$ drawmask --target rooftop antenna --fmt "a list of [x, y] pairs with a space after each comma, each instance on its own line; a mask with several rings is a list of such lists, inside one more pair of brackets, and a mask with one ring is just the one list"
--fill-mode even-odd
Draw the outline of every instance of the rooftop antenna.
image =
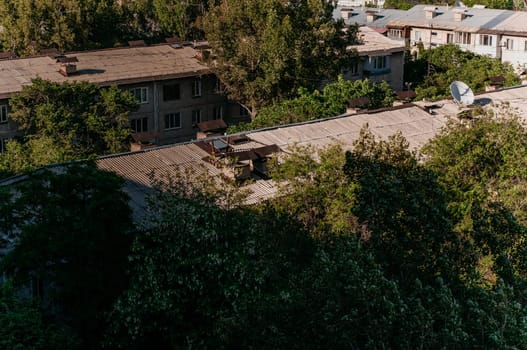
[[468, 85], [463, 82], [459, 81], [453, 81], [450, 85], [450, 91], [452, 96], [457, 104], [461, 106], [471, 106], [474, 102], [474, 93]]

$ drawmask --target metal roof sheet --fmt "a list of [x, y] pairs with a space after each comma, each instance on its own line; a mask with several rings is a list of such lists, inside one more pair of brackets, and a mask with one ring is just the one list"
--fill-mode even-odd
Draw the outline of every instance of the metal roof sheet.
[[[332, 119], [320, 120], [262, 130], [255, 130], [247, 133], [250, 142], [234, 146], [240, 150], [256, 149], [275, 144], [286, 152], [293, 144], [310, 145], [318, 148], [339, 142], [344, 150], [352, 150], [354, 141], [359, 137], [360, 129], [367, 124], [372, 133], [384, 139], [399, 132], [407, 139], [412, 149], [419, 149], [440, 131], [450, 116], [454, 116], [461, 110], [451, 99], [436, 102], [437, 108], [433, 109], [433, 114], [426, 112], [424, 107], [428, 102], [422, 102], [393, 109], [360, 114], [340, 116]], [[125, 189], [131, 196], [131, 202], [136, 218], [142, 217], [145, 212], [147, 196], [152, 193], [152, 177], [159, 179], [165, 174], [173, 176], [189, 169], [197, 174], [208, 172], [215, 177], [223, 171], [205, 160], [210, 155], [198, 146], [197, 142], [171, 145], [134, 152], [102, 157], [96, 160], [99, 168], [115, 172], [127, 180]], [[527, 121], [527, 86], [520, 86], [477, 95], [474, 103], [483, 105], [487, 108], [499, 108], [495, 105], [505, 101]], [[276, 188], [272, 180], [257, 178], [246, 186], [251, 192], [247, 200], [247, 204], [253, 204], [269, 198], [275, 194]], [[17, 182], [11, 179], [0, 182], [0, 185], [8, 185]]]

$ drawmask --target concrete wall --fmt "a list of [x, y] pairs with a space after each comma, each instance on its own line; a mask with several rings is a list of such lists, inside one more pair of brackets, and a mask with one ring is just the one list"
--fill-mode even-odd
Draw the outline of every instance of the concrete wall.
[[[503, 35], [500, 42], [501, 46], [501, 56], [502, 54], [501, 60], [504, 62], [508, 62], [512, 64], [514, 68], [518, 69], [527, 67], [527, 52], [526, 47], [527, 37], [523, 37], [509, 36]], [[507, 40], [514, 42], [512, 48], [506, 46]]]
[[[484, 34], [476, 34], [474, 49], [474, 53], [482, 55], [487, 55], [493, 58], [499, 58], [499, 47], [500, 41], [498, 35]], [[485, 35], [492, 40], [491, 45], [482, 45], [482, 41]]]
[[[183, 141], [188, 141], [195, 138], [197, 130], [196, 126], [192, 121], [194, 111], [200, 111], [202, 121], [212, 120], [221, 108], [223, 112], [223, 116], [226, 116], [227, 102], [226, 98], [216, 91], [216, 78], [211, 75], [201, 77], [201, 94], [198, 96], [193, 96], [193, 87], [196, 77], [186, 78], [152, 82], [141, 84], [128, 85], [121, 88], [127, 89], [140, 88], [148, 88], [148, 102], [139, 105], [139, 109], [130, 115], [130, 120], [135, 119], [148, 118], [148, 127], [145, 133], [155, 134], [155, 141], [159, 144], [165, 144]], [[180, 119], [180, 123], [172, 127], [165, 125], [165, 116], [169, 114], [175, 114], [179, 113]], [[174, 86], [178, 86], [179, 92], [179, 98], [165, 99], [168, 89]]]

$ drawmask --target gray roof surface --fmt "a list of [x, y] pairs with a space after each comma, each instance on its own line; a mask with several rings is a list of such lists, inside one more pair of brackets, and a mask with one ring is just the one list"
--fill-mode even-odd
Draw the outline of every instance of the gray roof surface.
[[509, 15], [505, 18], [499, 21], [497, 19], [495, 24], [491, 29], [499, 32], [510, 33], [522, 33], [527, 37], [527, 12], [523, 11], [516, 11]]
[[56, 59], [49, 56], [0, 60], [0, 98], [6, 98], [17, 92], [21, 91], [23, 86], [31, 84], [31, 79], [38, 77], [56, 82], [75, 81], [86, 81], [102, 85], [119, 84], [130, 84], [140, 82], [170, 79], [180, 77], [192, 76], [209, 73], [209, 69], [195, 58], [197, 51], [190, 47], [176, 49], [167, 44], [151, 46], [122, 48], [80, 52], [67, 54], [68, 57], [77, 57], [77, 73], [69, 76], [64, 76], [59, 73], [60, 63], [56, 63]]
[[[512, 15], [514, 11], [482, 8], [466, 8], [466, 18], [458, 22], [454, 18], [455, 11], [464, 10], [461, 8], [443, 6], [417, 5], [410, 9], [403, 15], [388, 22], [387, 24], [393, 26], [399, 26], [406, 25], [414, 27], [422, 27], [427, 28], [431, 26], [438, 29], [442, 28], [452, 30], [471, 32], [476, 32], [481, 29], [491, 29]], [[437, 7], [437, 15], [431, 19], [426, 18], [425, 8], [431, 7]]]
[[[360, 129], [367, 125], [373, 133], [380, 137], [385, 138], [399, 132], [408, 139], [412, 148], [416, 149], [422, 146], [442, 128], [446, 119], [441, 116], [431, 115], [417, 106], [409, 107], [369, 114], [356, 114], [312, 122], [254, 131], [246, 134], [250, 142], [235, 147], [240, 150], [276, 144], [282, 150], [287, 151], [292, 145], [311, 145], [317, 148], [339, 143], [346, 150], [352, 150], [354, 141], [359, 137]], [[137, 217], [141, 217], [146, 207], [146, 197], [152, 192], [150, 174], [154, 173], [156, 179], [164, 175], [173, 176], [189, 169], [199, 174], [207, 170], [213, 177], [223, 172], [205, 160], [208, 154], [194, 143], [185, 143], [112, 156], [102, 157], [96, 161], [101, 169], [112, 171], [126, 179], [125, 189], [132, 199], [131, 204]], [[257, 178], [245, 187], [251, 191], [246, 203], [251, 204], [260, 202], [273, 196], [277, 192], [273, 180]]]
[[[361, 26], [380, 27], [385, 27], [391, 20], [399, 18], [407, 12], [403, 10], [393, 9], [375, 9], [363, 7], [353, 7], [353, 16], [350, 18], [344, 20], [347, 25], [352, 25], [357, 24]], [[378, 16], [376, 20], [372, 22], [368, 22], [367, 19], [366, 11], [371, 11], [374, 10], [378, 11]], [[351, 8], [346, 6], [345, 7], [339, 6], [334, 10], [333, 15], [334, 19], [338, 19], [342, 18], [340, 12], [342, 8]]]
[[[418, 150], [437, 134], [447, 122], [448, 118], [457, 115], [462, 109], [450, 99], [435, 102], [440, 108], [435, 109], [432, 115], [422, 108], [428, 103], [422, 102], [398, 108], [368, 113], [339, 116], [331, 119], [319, 120], [291, 125], [252, 131], [246, 134], [250, 142], [236, 146], [239, 150], [256, 148], [265, 145], [276, 144], [281, 150], [286, 151], [293, 145], [310, 145], [318, 148], [338, 143], [346, 150], [352, 150], [354, 141], [359, 137], [360, 129], [367, 125], [375, 135], [384, 139], [399, 132], [408, 140], [411, 149]], [[100, 168], [113, 171], [127, 179], [127, 192], [131, 194], [136, 211], [144, 210], [146, 195], [151, 192], [148, 174], [154, 171], [158, 174], [176, 174], [175, 169], [192, 169], [197, 172], [208, 170], [212, 175], [217, 175], [222, 171], [204, 160], [208, 154], [194, 143], [178, 144], [131, 153], [100, 158], [97, 162]], [[475, 103], [490, 108], [498, 109], [499, 104], [506, 102], [527, 122], [527, 85], [476, 95]], [[276, 187], [272, 180], [257, 179], [246, 186], [252, 192], [247, 201], [250, 205], [272, 197], [276, 192]]]
[[[470, 32], [490, 32], [494, 31], [516, 33], [519, 35], [526, 34], [527, 30], [527, 12], [484, 8], [458, 8], [450, 6], [417, 5], [406, 11], [394, 9], [374, 9], [363, 7], [354, 7], [351, 18], [344, 19], [345, 23], [351, 25], [355, 24], [377, 28], [390, 27], [404, 27], [404, 26], [428, 28], [431, 26], [435, 28], [440, 29]], [[367, 22], [366, 16], [366, 11], [378, 11], [378, 18], [373, 22]], [[429, 19], [426, 18], [425, 8], [437, 8], [436, 17]], [[466, 17], [460, 21], [456, 21], [454, 18], [455, 11], [462, 11], [466, 10]], [[341, 9], [346, 7], [338, 7], [334, 10], [333, 15], [336, 19], [341, 18]]]
[[405, 50], [405, 46], [404, 42], [393, 40], [377, 32], [373, 29], [368, 27], [360, 27], [359, 30], [359, 35], [362, 39], [364, 44], [360, 45], [354, 45], [349, 47], [355, 49], [356, 49], [359, 55], [370, 55], [378, 53], [384, 54], [390, 52], [401, 52]]
[[[446, 123], [449, 117], [454, 117], [462, 110], [451, 98], [433, 103], [440, 108], [434, 109], [432, 114], [425, 111], [426, 102], [420, 102], [396, 108], [365, 113], [339, 116], [334, 118], [314, 121], [247, 132], [248, 142], [233, 147], [240, 151], [276, 144], [284, 152], [294, 145], [311, 145], [318, 148], [338, 143], [346, 150], [352, 150], [354, 141], [359, 137], [360, 129], [367, 125], [375, 135], [384, 139], [399, 132], [408, 140], [411, 149], [418, 150], [437, 134]], [[206, 171], [216, 178], [223, 171], [204, 159], [210, 155], [194, 142], [177, 144], [133, 152], [102, 157], [96, 161], [99, 168], [115, 172], [126, 180], [125, 190], [132, 198], [131, 202], [136, 218], [141, 218], [145, 212], [147, 196], [152, 193], [151, 174], [158, 178], [164, 175], [173, 176], [189, 169], [197, 173]], [[518, 86], [493, 92], [476, 95], [474, 103], [488, 108], [499, 109], [499, 105], [505, 102], [527, 122], [527, 86]], [[276, 187], [272, 180], [257, 178], [246, 186], [251, 192], [247, 204], [253, 204], [272, 197], [276, 192]], [[0, 185], [9, 185], [23, 180], [24, 176], [3, 180]]]

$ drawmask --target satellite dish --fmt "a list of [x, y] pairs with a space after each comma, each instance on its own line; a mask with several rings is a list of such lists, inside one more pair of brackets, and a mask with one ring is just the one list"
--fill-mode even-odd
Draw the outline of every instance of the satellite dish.
[[474, 93], [468, 85], [463, 82], [459, 81], [455, 81], [450, 84], [450, 88], [451, 94], [454, 99], [458, 104], [466, 106], [472, 105], [474, 102]]

